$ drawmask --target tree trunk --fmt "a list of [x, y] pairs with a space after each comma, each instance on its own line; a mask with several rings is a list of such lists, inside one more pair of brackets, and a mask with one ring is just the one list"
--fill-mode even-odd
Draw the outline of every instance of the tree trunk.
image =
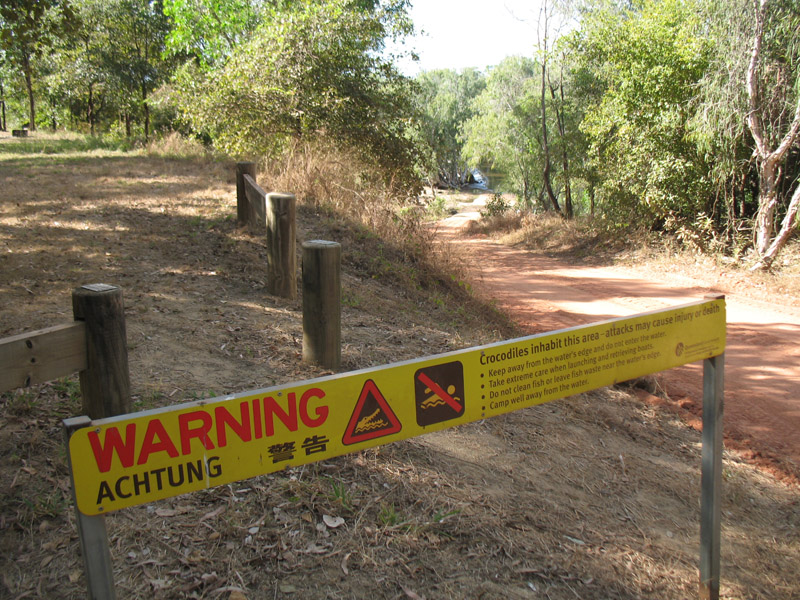
[[147, 88], [146, 83], [142, 80], [141, 86], [143, 107], [144, 113], [144, 134], [145, 142], [149, 141], [150, 116], [149, 105], [147, 99]]
[[774, 162], [768, 158], [767, 160], [759, 160], [759, 196], [755, 227], [756, 249], [759, 255], [763, 257], [766, 252], [775, 233], [775, 213], [779, 201], [778, 182], [779, 172]]
[[4, 89], [2, 82], [0, 82], [0, 107], [2, 110], [2, 114], [0, 117], [0, 131], [6, 131], [6, 109]]
[[90, 82], [88, 88], [88, 96], [87, 121], [89, 125], [90, 129], [90, 133], [93, 137], [95, 134], [95, 114], [94, 107], [93, 82]]
[[800, 128], [800, 97], [798, 97], [793, 119], [780, 143], [774, 148], [770, 147], [763, 120], [765, 108], [762, 103], [760, 84], [758, 75], [762, 58], [762, 47], [768, 0], [761, 0], [756, 7], [756, 18], [755, 37], [746, 76], [746, 82], [749, 101], [749, 110], [746, 120], [756, 146], [755, 152], [759, 178], [758, 203], [754, 235], [756, 251], [759, 257], [759, 261], [754, 268], [769, 268], [778, 253], [793, 232], [800, 200], [800, 188], [796, 188], [791, 200], [780, 231], [776, 237], [775, 222], [777, 209], [781, 199], [780, 184], [782, 173], [781, 165], [797, 139]]
[[544, 40], [540, 39], [539, 46], [542, 53], [541, 76], [541, 110], [542, 142], [544, 154], [544, 161], [543, 178], [548, 197], [553, 207], [558, 213], [563, 215], [556, 196], [552, 188], [550, 176], [551, 170], [551, 162], [548, 136], [546, 106], [546, 90], [548, 44], [547, 40], [548, 32], [548, 7], [546, 1], [540, 11], [540, 18], [544, 16]]
[[769, 267], [774, 261], [776, 257], [794, 232], [797, 221], [798, 211], [800, 208], [800, 186], [798, 186], [793, 193], [790, 203], [780, 229], [770, 245], [761, 257], [762, 266]]
[[35, 100], [33, 92], [32, 75], [32, 69], [29, 56], [26, 54], [23, 58], [23, 68], [29, 103], [29, 131], [36, 131], [36, 121]]
[[546, 77], [546, 63], [543, 62], [542, 67], [541, 107], [542, 132], [543, 138], [544, 162], [543, 178], [546, 191], [551, 204], [554, 210], [562, 215], [562, 211], [552, 187], [550, 177], [551, 165], [546, 118], [546, 87], [545, 83]]
[[563, 61], [562, 64], [559, 85], [561, 109], [556, 102], [557, 99], [554, 85], [550, 84], [551, 97], [554, 102], [554, 106], [559, 134], [562, 142], [562, 166], [564, 177], [564, 209], [565, 217], [569, 219], [573, 218], [574, 214], [571, 191], [571, 181], [569, 167], [569, 159], [566, 144], [566, 128], [564, 114], [563, 110], [565, 103], [563, 84]]

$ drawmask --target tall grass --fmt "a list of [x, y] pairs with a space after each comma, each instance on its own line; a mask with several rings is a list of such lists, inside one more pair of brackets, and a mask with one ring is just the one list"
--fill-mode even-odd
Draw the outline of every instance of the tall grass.
[[357, 236], [364, 255], [357, 258], [373, 277], [389, 277], [399, 280], [411, 289], [440, 285], [452, 286], [463, 269], [463, 265], [456, 255], [437, 242], [435, 230], [425, 218], [425, 209], [419, 201], [402, 190], [385, 185], [377, 174], [352, 155], [318, 145], [298, 144], [281, 160], [262, 165], [260, 179], [264, 185], [275, 191], [295, 193], [300, 206], [317, 212], [326, 218], [339, 220], [343, 226], [340, 233], [344, 236]]

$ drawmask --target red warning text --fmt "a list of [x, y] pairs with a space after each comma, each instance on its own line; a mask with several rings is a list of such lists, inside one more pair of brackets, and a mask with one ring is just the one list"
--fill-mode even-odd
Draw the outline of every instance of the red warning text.
[[226, 447], [232, 441], [246, 442], [274, 436], [277, 431], [296, 432], [301, 424], [308, 428], [318, 428], [324, 424], [329, 414], [329, 407], [324, 402], [325, 392], [318, 388], [311, 388], [299, 396], [294, 392], [289, 392], [285, 398], [263, 397], [241, 402], [236, 409], [218, 406], [211, 410], [200, 409], [176, 415], [172, 414], [151, 418], [143, 428], [141, 423], [129, 423], [122, 430], [115, 426], [106, 427], [103, 435], [95, 431], [88, 432], [88, 438], [98, 469], [102, 473], [110, 472], [116, 461], [124, 469], [146, 465], [153, 456], [175, 458]]

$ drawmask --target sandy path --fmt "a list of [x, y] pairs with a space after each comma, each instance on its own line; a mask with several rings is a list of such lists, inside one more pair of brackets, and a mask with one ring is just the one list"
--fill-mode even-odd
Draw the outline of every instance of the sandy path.
[[[693, 283], [666, 281], [657, 274], [622, 268], [578, 266], [462, 233], [468, 221], [477, 218], [478, 213], [460, 213], [441, 223], [441, 233], [455, 236], [461, 248], [467, 246], [475, 261], [472, 266], [475, 287], [479, 293], [492, 298], [531, 334], [683, 304], [701, 299], [714, 290]], [[742, 450], [755, 461], [779, 466], [779, 471], [800, 477], [800, 309], [741, 297], [734, 294], [726, 296], [728, 327], [726, 356], [724, 429], [728, 445]], [[702, 395], [701, 364], [694, 364], [660, 374], [659, 380], [673, 403], [695, 415], [699, 414]]]

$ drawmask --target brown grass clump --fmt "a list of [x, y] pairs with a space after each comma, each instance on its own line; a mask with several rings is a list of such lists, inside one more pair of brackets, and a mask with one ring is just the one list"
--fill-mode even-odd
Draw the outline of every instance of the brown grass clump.
[[372, 277], [400, 284], [410, 293], [442, 287], [457, 295], [460, 303], [467, 304], [473, 301], [463, 285], [463, 271], [460, 259], [449, 247], [437, 244], [435, 228], [430, 226], [425, 205], [416, 198], [405, 197], [378, 181], [367, 167], [360, 167], [354, 157], [317, 146], [299, 145], [281, 162], [273, 162], [262, 166], [263, 179], [274, 190], [293, 190], [302, 209], [314, 214], [351, 244], [352, 251], [348, 259]]

